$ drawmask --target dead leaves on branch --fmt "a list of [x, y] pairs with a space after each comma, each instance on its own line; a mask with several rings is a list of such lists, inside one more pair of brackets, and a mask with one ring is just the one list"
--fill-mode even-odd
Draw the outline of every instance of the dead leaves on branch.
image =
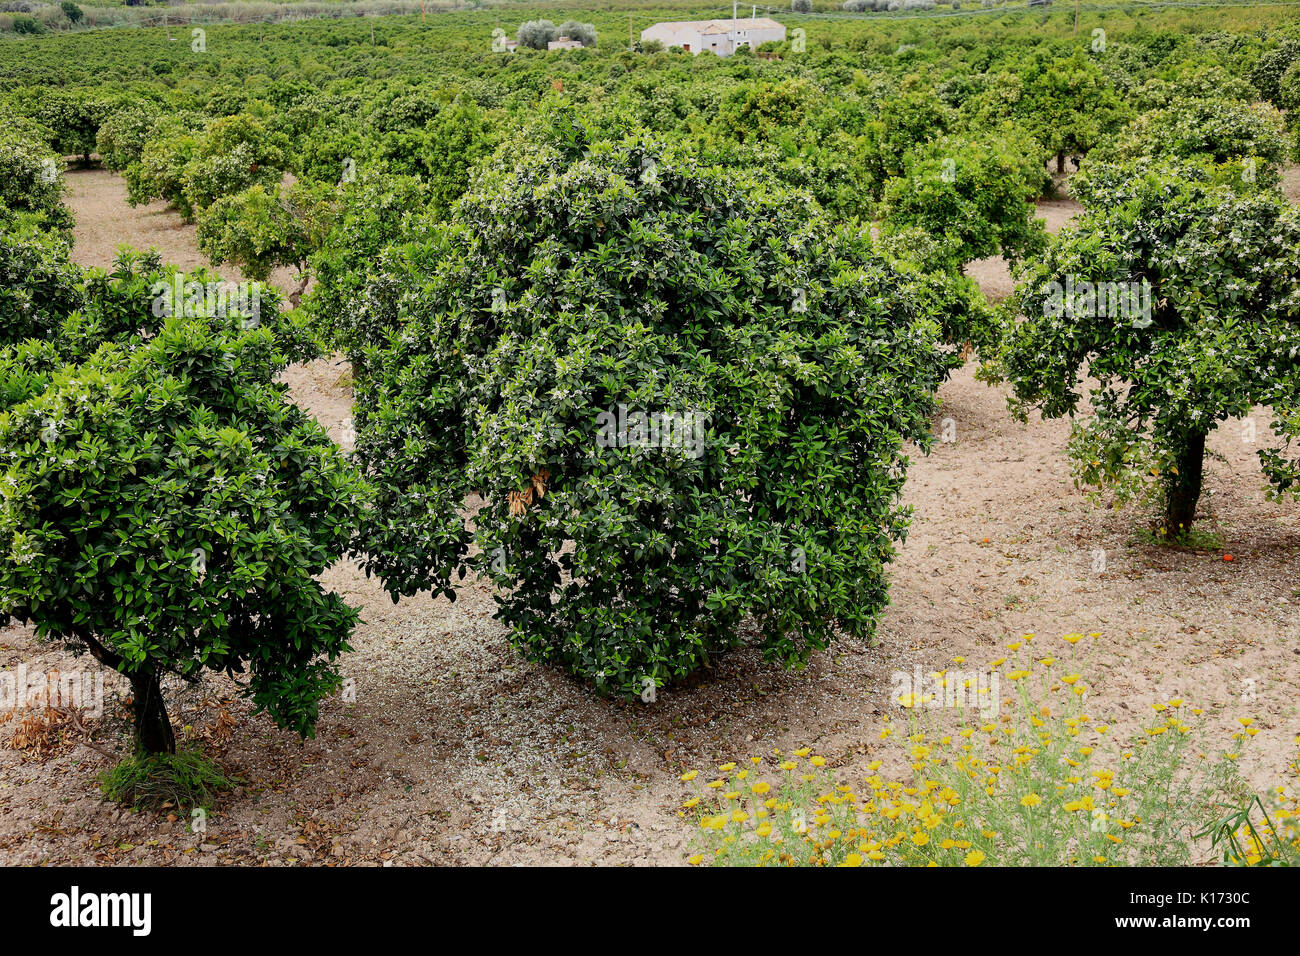
[[533, 475], [529, 481], [528, 487], [521, 491], [513, 491], [508, 494], [508, 502], [509, 514], [513, 517], [522, 516], [535, 501], [540, 501], [546, 494], [546, 484], [549, 480], [549, 471], [543, 467], [539, 472]]
[[23, 701], [22, 705], [0, 714], [0, 724], [16, 719], [18, 725], [5, 743], [6, 747], [19, 752], [24, 760], [43, 762], [77, 737], [89, 737], [90, 728], [85, 719], [86, 715], [77, 700], [63, 700], [63, 687], [59, 680], [59, 673], [55, 670], [45, 690]]

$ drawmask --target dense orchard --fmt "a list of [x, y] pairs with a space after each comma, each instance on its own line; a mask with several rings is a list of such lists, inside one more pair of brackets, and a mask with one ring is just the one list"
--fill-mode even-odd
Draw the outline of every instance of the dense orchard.
[[[186, 43], [160, 30], [82, 32], [0, 46], [0, 610], [86, 648], [136, 682], [141, 746], [171, 748], [158, 678], [210, 668], [247, 675], [247, 693], [282, 725], [309, 733], [357, 615], [313, 576], [349, 552], [395, 597], [430, 590], [453, 598], [464, 574], [488, 576], [518, 646], [617, 695], [646, 697], [753, 633], [769, 657], [796, 667], [841, 635], [868, 637], [888, 599], [886, 568], [909, 523], [901, 498], [910, 452], [928, 449], [938, 386], [974, 350], [988, 379], [1008, 382], [1017, 412], [1076, 416], [1088, 376], [1091, 406], [1070, 443], [1080, 483], [1155, 491], [1165, 532], [1181, 537], [1195, 520], [1206, 437], [1216, 425], [1268, 405], [1280, 445], [1259, 453], [1274, 492], [1300, 489], [1292, 441], [1300, 435], [1300, 224], [1280, 190], [1282, 165], [1296, 154], [1300, 36], [1291, 13], [1222, 12], [1224, 27], [1209, 31], [1181, 11], [1089, 11], [1084, 30], [1049, 9], [1025, 19], [888, 15], [931, 10], [929, 1], [851, 2], [833, 14], [801, 0], [790, 9], [790, 38], [723, 59], [632, 41], [619, 10], [572, 20], [540, 5], [511, 27], [519, 50], [509, 53], [500, 11], [201, 29]], [[124, 252], [110, 272], [72, 266], [62, 165], [96, 158], [123, 178], [132, 204], [163, 200], [194, 224], [203, 254], [258, 281], [287, 266], [298, 274], [285, 303], [265, 287], [257, 321], [206, 296], [189, 306], [182, 277], [151, 254]], [[355, 382], [356, 453], [347, 456], [286, 396], [277, 374], [323, 347], [348, 357]], [[973, 261], [996, 254], [1018, 265], [1018, 292], [995, 309], [965, 272]], [[1034, 202], [1068, 188], [1086, 213], [1054, 239], [1035, 215]], [[562, 35], [581, 47], [547, 50]]]

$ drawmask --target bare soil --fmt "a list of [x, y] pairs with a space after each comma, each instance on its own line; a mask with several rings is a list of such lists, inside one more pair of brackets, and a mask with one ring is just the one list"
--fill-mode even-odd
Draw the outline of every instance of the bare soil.
[[[872, 645], [850, 641], [816, 657], [802, 674], [772, 669], [752, 649], [736, 649], [690, 685], [662, 691], [653, 706], [606, 701], [554, 669], [528, 663], [510, 647], [488, 589], [467, 580], [455, 603], [423, 596], [394, 604], [349, 561], [333, 567], [323, 579], [363, 609], [364, 622], [341, 666], [353, 690], [324, 704], [315, 739], [304, 741], [251, 714], [233, 682], [212, 677], [198, 687], [166, 686], [174, 726], [246, 783], [220, 801], [204, 835], [155, 813], [133, 813], [101, 798], [95, 776], [129, 752], [128, 684], [109, 673], [103, 713], [63, 736], [43, 760], [0, 746], [0, 863], [411, 865], [425, 863], [624, 864], [681, 863], [691, 835], [677, 815], [683, 769], [809, 744], [850, 780], [879, 752], [894, 670], [941, 669], [957, 655], [982, 668], [1025, 631], [1057, 649], [1067, 631], [1102, 632], [1086, 671], [1092, 711], [1122, 729], [1139, 726], [1151, 702], [1179, 695], [1207, 709], [1215, 734], [1236, 730], [1235, 717], [1254, 716], [1261, 731], [1242, 763], [1251, 782], [1262, 789], [1282, 779], [1300, 727], [1300, 505], [1270, 501], [1241, 422], [1224, 425], [1211, 438], [1202, 521], [1222, 546], [1198, 551], [1153, 546], [1142, 538], [1143, 513], [1104, 509], [1073, 488], [1064, 451], [1069, 422], [1012, 421], [1002, 391], [976, 382], [970, 365], [943, 386], [937, 431], [951, 418], [955, 439], [914, 458], [905, 494], [915, 521], [894, 567], [891, 606]], [[162, 207], [127, 208], [121, 181], [105, 171], [70, 174], [79, 262], [103, 266], [119, 241], [157, 245], [167, 259], [191, 267], [202, 264], [190, 229]], [[324, 360], [286, 373], [294, 397], [339, 437], [350, 403], [343, 363]], [[92, 661], [37, 642], [27, 628], [0, 629], [0, 665], [32, 671], [96, 669]], [[1007, 294], [994, 261], [972, 268], [990, 295]], [[1041, 210], [1055, 229], [1076, 210], [1062, 200]], [[1255, 410], [1257, 435], [1269, 436], [1267, 413]], [[14, 731], [0, 724], [1, 745]]]

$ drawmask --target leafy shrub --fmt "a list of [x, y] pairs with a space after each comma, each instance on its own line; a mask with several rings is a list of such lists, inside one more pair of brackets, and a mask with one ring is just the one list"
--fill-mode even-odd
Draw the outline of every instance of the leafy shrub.
[[0, 348], [0, 411], [25, 402], [38, 395], [48, 387], [53, 375], [64, 363], [63, 356], [53, 340], [28, 339], [18, 343]]
[[1111, 142], [1100, 147], [1092, 156], [1096, 162], [1114, 164], [1144, 158], [1193, 161], [1232, 167], [1222, 170], [1220, 180], [1240, 184], [1248, 188], [1273, 186], [1279, 181], [1278, 169], [1288, 152], [1283, 118], [1276, 109], [1265, 104], [1253, 104], [1221, 99], [1181, 100], [1166, 109], [1145, 113], [1136, 119]]
[[1076, 414], [1083, 368], [1099, 383], [1090, 392], [1093, 414], [1075, 429], [1071, 450], [1080, 483], [1157, 494], [1163, 503], [1162, 533], [1179, 538], [1191, 529], [1200, 492], [1206, 435], [1220, 422], [1247, 415], [1255, 405], [1270, 406], [1282, 448], [1261, 448], [1258, 452], [1265, 475], [1277, 493], [1300, 489], [1300, 463], [1287, 457], [1288, 444], [1300, 433], [1300, 222], [1296, 210], [1274, 193], [1240, 194], [1212, 183], [1204, 167], [1143, 162], [1120, 167], [1092, 166], [1081, 173], [1078, 192], [1087, 205], [1084, 216], [1065, 228], [1043, 258], [1027, 267], [1012, 305], [1025, 319], [1013, 329], [999, 363], [1013, 386], [1018, 415], [1035, 406], [1047, 417]]
[[195, 117], [183, 115], [164, 115], [152, 127], [136, 162], [131, 162], [124, 171], [128, 192], [128, 201], [132, 206], [146, 203], [156, 198], [165, 200], [177, 208], [184, 218], [192, 220], [194, 212], [185, 193], [185, 170], [197, 153], [200, 138], [196, 130]]
[[556, 39], [559, 34], [555, 25], [552, 21], [541, 19], [523, 22], [516, 32], [516, 39], [519, 45], [532, 49], [546, 50], [550, 42]]
[[1290, 66], [1280, 82], [1278, 99], [1278, 106], [1285, 111], [1285, 121], [1292, 138], [1290, 145], [1292, 157], [1300, 156], [1300, 122], [1297, 122], [1297, 117], [1300, 113], [1300, 60]]
[[1300, 58], [1300, 41], [1289, 39], [1282, 41], [1278, 46], [1264, 53], [1255, 64], [1250, 74], [1250, 79], [1262, 98], [1277, 104], [1282, 78], [1294, 62]]
[[363, 342], [369, 341], [375, 333], [367, 326], [371, 315], [363, 293], [380, 256], [388, 245], [409, 234], [408, 218], [428, 205], [428, 186], [416, 177], [363, 175], [340, 192], [341, 208], [325, 241], [311, 255], [309, 265], [316, 282], [302, 302], [315, 327], [333, 348], [349, 352], [357, 360]]
[[952, 257], [948, 244], [921, 230], [913, 228], [890, 231], [876, 242], [876, 247], [894, 266], [910, 297], [919, 303], [923, 314], [938, 322], [943, 341], [958, 346], [970, 345], [987, 355], [1000, 342], [1001, 328], [977, 282], [964, 274], [951, 268]]
[[[563, 665], [606, 691], [631, 696], [682, 677], [737, 640], [741, 619], [752, 614], [767, 656], [795, 665], [840, 633], [868, 635], [886, 599], [884, 568], [908, 520], [898, 501], [905, 468], [902, 441], [926, 445], [935, 389], [952, 360], [936, 348], [937, 330], [908, 298], [895, 271], [879, 258], [863, 258], [835, 239], [810, 199], [706, 168], [644, 140], [586, 144], [579, 129], [568, 146], [514, 144], [461, 202], [457, 224], [432, 228], [422, 240], [391, 250], [366, 294], [375, 311], [357, 369], [358, 460], [375, 478], [379, 498], [363, 533], [367, 567], [394, 596], [429, 588], [453, 597], [452, 576], [476, 569], [502, 586], [498, 612], [529, 656]], [[623, 444], [605, 414], [621, 408], [676, 417], [678, 440], [629, 431]]]
[[150, 131], [138, 161], [127, 166], [128, 200], [135, 205], [158, 197], [174, 205], [184, 218], [193, 222], [199, 212], [221, 197], [237, 193], [256, 185], [271, 187], [279, 185], [287, 165], [288, 136], [271, 129], [257, 117], [241, 114], [210, 119], [198, 128], [195, 117], [186, 114], [162, 117]]
[[1080, 51], [1068, 57], [1054, 56], [1044, 52], [1030, 55], [1020, 62], [1007, 64], [1007, 68], [980, 77], [984, 89], [969, 103], [970, 128], [979, 131], [1010, 121], [1044, 148], [1045, 156], [1056, 155], [1057, 172], [1064, 172], [1066, 155], [1085, 155], [1111, 131], [1121, 126], [1131, 113], [1113, 84], [1095, 60]]
[[1037, 155], [1037, 147], [990, 137], [979, 140], [947, 135], [907, 154], [905, 174], [886, 183], [882, 213], [882, 227], [886, 233], [916, 227], [941, 239], [955, 270], [973, 260], [999, 253], [1013, 260], [1041, 252], [1047, 241], [1043, 222], [1036, 217], [1033, 202], [1050, 182]]
[[96, 149], [107, 168], [118, 171], [126, 170], [131, 164], [139, 162], [150, 133], [158, 119], [153, 113], [141, 108], [129, 108], [114, 112], [103, 121], [96, 134]]
[[14, 18], [13, 23], [13, 30], [15, 34], [22, 35], [39, 35], [46, 32], [44, 25], [39, 21], [29, 16], [19, 16]]
[[739, 86], [727, 93], [720, 108], [719, 127], [739, 143], [754, 138], [766, 140], [791, 127], [798, 126], [809, 113], [813, 103], [825, 93], [806, 80], [794, 79], [777, 82], [764, 82]]
[[183, 171], [184, 191], [188, 206], [194, 210], [204, 209], [223, 196], [231, 195], [254, 185], [278, 186], [287, 164], [288, 138], [284, 134], [273, 131], [257, 118], [241, 114], [215, 119], [206, 126], [193, 158]]
[[[135, 319], [103, 304], [82, 329], [159, 325], [156, 335], [105, 341], [83, 362], [58, 369], [40, 393], [0, 414], [0, 612], [34, 624], [39, 637], [70, 641], [132, 680], [138, 749], [151, 753], [175, 750], [158, 678], [166, 671], [194, 680], [203, 668], [250, 675], [246, 693], [280, 725], [308, 735], [315, 723], [318, 700], [339, 686], [336, 660], [357, 620], [356, 612], [312, 577], [342, 555], [352, 535], [364, 485], [316, 421], [287, 400], [276, 377], [288, 361], [273, 322], [251, 324], [248, 310], [209, 308], [192, 317], [164, 291], [166, 318], [155, 318], [150, 295], [135, 299]], [[125, 269], [121, 279], [103, 284], [134, 291], [154, 277]], [[262, 305], [274, 311], [274, 293], [264, 289]]]
[[[1233, 752], [1226, 750], [1213, 760], [1205, 755], [1201, 712], [1178, 699], [1155, 703], [1156, 721], [1132, 739], [1121, 741], [1084, 708], [1078, 662], [1057, 662], [1052, 655], [1008, 665], [998, 684], [1015, 686], [998, 720], [966, 715], [957, 729], [928, 718], [930, 698], [908, 693], [898, 701], [910, 714], [906, 730], [885, 717], [889, 764], [912, 769], [902, 780], [886, 777], [885, 760], [873, 760], [863, 788], [838, 778], [823, 758], [806, 750], [722, 766], [706, 785], [695, 771], [681, 777], [699, 789], [683, 806], [682, 815], [698, 822], [700, 851], [689, 862], [722, 865], [1060, 866], [1187, 865], [1203, 849], [1187, 836], [1215, 813], [1217, 802], [1235, 797], [1242, 787]], [[1239, 732], [1230, 746], [1236, 752], [1248, 735]]]
[[25, 128], [0, 126], [0, 217], [7, 217], [9, 213], [31, 213], [33, 222], [57, 229], [71, 229], [72, 217], [62, 202], [63, 182], [56, 155]]
[[39, 89], [28, 91], [24, 97], [29, 103], [30, 115], [52, 133], [50, 144], [60, 155], [81, 154], [84, 163], [89, 163], [91, 151], [95, 148], [97, 131], [115, 107], [111, 100], [98, 91], [78, 90]]
[[421, 155], [425, 181], [428, 185], [431, 214], [449, 219], [453, 205], [468, 188], [470, 177], [476, 165], [491, 153], [497, 142], [497, 127], [482, 110], [472, 103], [458, 101], [447, 106], [426, 125]]
[[81, 271], [68, 261], [69, 246], [65, 239], [36, 229], [13, 231], [0, 228], [0, 347], [30, 338], [45, 338], [52, 335], [67, 315], [82, 304]]
[[1198, 63], [1188, 72], [1170, 79], [1156, 78], [1147, 81], [1132, 95], [1132, 104], [1140, 111], [1168, 108], [1180, 102], [1192, 100], [1226, 100], [1250, 103], [1256, 98], [1256, 92], [1249, 83], [1221, 67], [1208, 66]]
[[334, 121], [321, 123], [308, 134], [300, 137], [291, 158], [295, 173], [302, 178], [332, 184], [338, 184], [357, 177], [357, 166], [370, 151], [371, 145], [363, 141], [361, 133], [349, 118], [339, 118]]
[[1294, 111], [1300, 104], [1300, 59], [1289, 66], [1279, 83], [1278, 107], [1288, 113]]
[[903, 175], [905, 155], [951, 130], [956, 122], [956, 114], [931, 89], [916, 89], [887, 99], [880, 105], [878, 122], [871, 128], [876, 141], [877, 164], [870, 171], [871, 179], [882, 186], [891, 177]]
[[243, 274], [254, 280], [265, 281], [275, 267], [292, 266], [300, 271], [300, 284], [291, 297], [291, 305], [296, 306], [309, 277], [305, 267], [310, 255], [326, 238], [335, 212], [334, 189], [296, 182], [292, 187], [255, 185], [244, 191], [219, 198], [198, 215], [197, 244], [215, 267], [228, 262], [239, 265]]
[[575, 20], [566, 20], [557, 27], [557, 36], [566, 36], [573, 40], [580, 42], [585, 47], [595, 46], [597, 41], [597, 33], [593, 24], [580, 22]]

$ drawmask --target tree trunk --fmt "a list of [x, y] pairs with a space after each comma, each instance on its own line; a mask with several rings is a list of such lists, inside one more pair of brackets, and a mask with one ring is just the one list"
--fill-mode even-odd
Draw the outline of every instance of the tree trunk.
[[1065, 170], [1065, 155], [1063, 151], [1058, 151], [1056, 158], [1057, 164], [1057, 174], [1064, 174]]
[[1176, 451], [1175, 463], [1178, 473], [1166, 476], [1166, 493], [1164, 527], [1167, 538], [1180, 538], [1189, 532], [1194, 520], [1202, 485], [1206, 432], [1196, 431], [1183, 434], [1181, 445]]
[[306, 269], [305, 264], [299, 264], [300, 271], [298, 287], [289, 295], [289, 300], [291, 308], [298, 309], [310, 277]]
[[135, 715], [134, 725], [136, 749], [144, 754], [175, 753], [175, 738], [166, 710], [157, 673], [150, 672], [127, 675], [132, 683]]

